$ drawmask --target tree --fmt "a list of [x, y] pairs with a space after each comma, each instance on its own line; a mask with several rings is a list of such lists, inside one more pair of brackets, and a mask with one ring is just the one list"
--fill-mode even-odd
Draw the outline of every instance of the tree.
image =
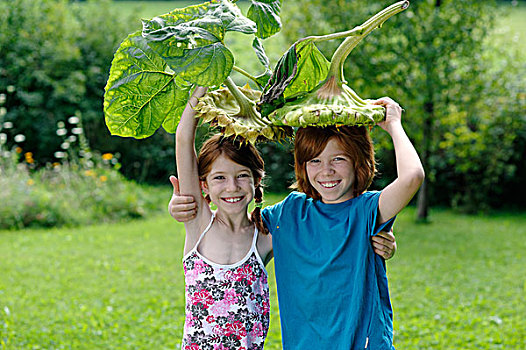
[[[485, 182], [487, 189], [480, 191], [467, 176], [470, 168], [483, 169], [485, 160], [481, 156], [494, 151], [500, 154], [494, 161], [498, 164], [513, 162], [512, 157], [503, 153], [513, 154], [516, 143], [513, 137], [498, 145], [491, 145], [484, 139], [490, 124], [495, 128], [499, 125], [506, 134], [510, 133], [508, 122], [494, 118], [495, 114], [509, 115], [520, 110], [520, 103], [504, 107], [503, 100], [491, 107], [491, 113], [487, 112], [487, 101], [496, 102], [492, 95], [498, 90], [500, 97], [515, 101], [519, 89], [504, 98], [501, 84], [490, 85], [495, 62], [494, 57], [487, 61], [486, 39], [493, 27], [497, 11], [493, 1], [480, 2], [469, 0], [428, 0], [412, 2], [409, 9], [386, 22], [383, 29], [372, 33], [352, 52], [347, 61], [348, 83], [363, 97], [393, 96], [405, 109], [404, 123], [408, 126], [410, 135], [414, 140], [426, 170], [427, 178], [418, 195], [418, 220], [427, 220], [431, 193], [435, 201], [442, 200], [452, 203], [464, 196], [464, 202], [470, 201], [460, 189], [468, 189], [472, 196], [487, 203], [491, 187], [514, 172], [508, 167], [507, 171], [493, 167], [493, 173]], [[363, 2], [357, 2], [308, 0], [300, 5], [316, 10], [305, 13], [286, 6], [283, 11], [293, 11], [292, 19], [284, 30], [288, 38], [348, 29], [390, 2], [379, 1], [365, 7]], [[459, 160], [461, 154], [469, 151], [470, 158], [464, 160], [464, 168], [454, 167], [451, 163]], [[386, 156], [387, 144], [383, 136], [375, 135], [381, 146], [379, 152]], [[504, 64], [500, 72], [521, 69]], [[472, 139], [466, 143], [455, 142], [464, 137]], [[478, 148], [475, 139], [475, 134], [479, 141]], [[452, 182], [443, 181], [444, 177]]]
[[165, 133], [158, 133], [149, 139], [142, 141], [112, 138], [107, 131], [102, 110], [104, 88], [113, 55], [120, 42], [132, 26], [141, 28], [138, 20], [131, 20], [133, 14], [125, 15], [119, 13], [110, 0], [102, 0], [74, 3], [67, 0], [0, 0], [0, 89], [0, 94], [7, 95], [6, 116], [0, 116], [0, 121], [13, 122], [12, 134], [22, 133], [27, 137], [22, 145], [24, 152], [33, 152], [36, 163], [42, 166], [55, 161], [54, 153], [61, 150], [62, 139], [56, 135], [58, 121], [67, 122], [69, 117], [78, 113], [82, 114], [85, 131], [92, 148], [103, 152], [120, 153], [123, 166], [120, 170], [128, 177], [140, 180], [151, 179], [166, 183], [169, 174], [174, 172], [173, 151], [173, 137]]

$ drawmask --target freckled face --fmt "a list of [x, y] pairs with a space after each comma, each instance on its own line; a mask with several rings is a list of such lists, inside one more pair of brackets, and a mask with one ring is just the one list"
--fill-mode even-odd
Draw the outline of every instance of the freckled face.
[[238, 212], [242, 210], [247, 210], [249, 203], [253, 200], [255, 192], [254, 178], [250, 169], [235, 162], [221, 154], [212, 164], [210, 173], [206, 177], [206, 181], [202, 184], [204, 192], [209, 195], [212, 202], [221, 210], [228, 212]]
[[324, 203], [339, 203], [347, 200], [353, 198], [353, 185], [355, 181], [355, 173], [353, 163], [350, 157], [343, 150], [336, 139], [332, 138], [328, 142], [323, 151], [316, 157], [306, 163], [306, 170], [308, 179], [310, 183], [320, 194]]

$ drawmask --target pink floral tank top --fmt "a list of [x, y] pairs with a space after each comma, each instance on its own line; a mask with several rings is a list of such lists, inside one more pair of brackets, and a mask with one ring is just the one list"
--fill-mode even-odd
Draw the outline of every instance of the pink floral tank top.
[[183, 263], [186, 286], [186, 315], [182, 345], [182, 350], [262, 350], [269, 326], [269, 290], [266, 269], [256, 247], [258, 232], [255, 228], [251, 249], [242, 260], [234, 264], [228, 265], [221, 265], [212, 262], [198, 252], [197, 247], [212, 225], [214, 216], [200, 237], [196, 245], [183, 259]]

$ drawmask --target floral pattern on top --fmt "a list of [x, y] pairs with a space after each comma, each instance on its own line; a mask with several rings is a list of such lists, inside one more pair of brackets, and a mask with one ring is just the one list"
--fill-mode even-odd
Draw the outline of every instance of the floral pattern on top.
[[223, 266], [206, 262], [194, 249], [187, 258], [183, 259], [186, 287], [186, 315], [182, 346], [182, 350], [262, 350], [269, 326], [270, 317], [269, 290], [266, 271], [258, 259], [253, 245], [250, 256], [237, 266]]

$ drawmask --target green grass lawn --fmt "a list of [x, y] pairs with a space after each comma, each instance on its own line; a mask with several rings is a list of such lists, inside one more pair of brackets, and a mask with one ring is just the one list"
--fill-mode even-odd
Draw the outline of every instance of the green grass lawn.
[[494, 35], [497, 41], [505, 45], [518, 50], [522, 57], [526, 57], [526, 21], [524, 20], [526, 17], [526, 3], [519, 1], [517, 6], [512, 6], [508, 3], [504, 3], [500, 5], [501, 10], [504, 12], [502, 16], [498, 18], [496, 28]]
[[[179, 349], [184, 317], [184, 283], [181, 263], [184, 235], [183, 225], [176, 223], [165, 213], [147, 220], [71, 229], [0, 231], [0, 349]], [[399, 249], [396, 257], [387, 264], [395, 319], [395, 346], [399, 349], [526, 349], [526, 273], [526, 242], [525, 238], [526, 214], [511, 214], [487, 217], [456, 215], [449, 211], [432, 212], [432, 223], [425, 225], [413, 223], [414, 212], [410, 207], [400, 215], [396, 227]], [[272, 276], [272, 321], [265, 349], [280, 349], [280, 333], [274, 280]], [[273, 264], [268, 268], [273, 277]]]

